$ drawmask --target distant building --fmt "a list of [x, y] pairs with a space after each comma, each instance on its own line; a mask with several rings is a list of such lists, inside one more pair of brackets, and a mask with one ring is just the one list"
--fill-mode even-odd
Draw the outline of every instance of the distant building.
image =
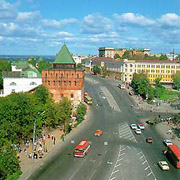
[[64, 44], [61, 49], [59, 53], [57, 54], [54, 62], [53, 63], [51, 68], [42, 71], [42, 80], [43, 84], [53, 95], [55, 102], [59, 102], [63, 97], [67, 97], [68, 99], [72, 101], [75, 107], [81, 102], [83, 102], [84, 90], [83, 91], [84, 85], [84, 71], [81, 69], [76, 67], [76, 64], [69, 51], [66, 45]]
[[32, 89], [42, 84], [42, 80], [41, 75], [37, 69], [30, 64], [28, 64], [25, 62], [16, 62], [19, 65], [17, 66], [16, 67], [15, 63], [14, 61], [12, 64], [12, 72], [9, 72], [5, 71], [2, 73], [3, 79], [3, 94], [2, 92], [1, 96], [6, 96], [12, 93], [13, 92], [27, 92]]
[[118, 54], [121, 58], [125, 52], [128, 51], [129, 51], [130, 56], [137, 55], [150, 55], [150, 49], [135, 49], [119, 48], [120, 49], [115, 48], [101, 47], [99, 49], [99, 57], [109, 57], [114, 58], [115, 54]]
[[155, 79], [159, 77], [161, 78], [161, 83], [173, 83], [173, 81], [172, 76], [178, 71], [180, 71], [180, 64], [178, 61], [162, 60], [128, 60], [124, 61], [121, 73], [121, 79], [126, 82], [130, 83], [132, 81], [133, 75], [134, 73], [138, 73], [142, 72], [146, 73], [146, 74], [148, 78], [151, 83], [154, 83]]

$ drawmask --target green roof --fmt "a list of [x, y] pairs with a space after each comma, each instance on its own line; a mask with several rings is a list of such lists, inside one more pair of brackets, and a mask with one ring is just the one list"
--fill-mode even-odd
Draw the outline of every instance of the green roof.
[[56, 56], [55, 61], [52, 63], [57, 64], [75, 64], [75, 62], [71, 55], [71, 54], [68, 49], [66, 45], [67, 44], [64, 44], [59, 52]]

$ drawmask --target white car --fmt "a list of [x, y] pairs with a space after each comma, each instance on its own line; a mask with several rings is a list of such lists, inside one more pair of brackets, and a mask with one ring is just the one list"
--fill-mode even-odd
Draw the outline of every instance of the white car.
[[165, 161], [159, 161], [158, 164], [162, 170], [169, 170], [170, 169], [168, 163]]
[[146, 129], [145, 128], [144, 124], [138, 124], [138, 128], [142, 130]]
[[136, 129], [135, 132], [136, 134], [140, 135], [141, 133], [141, 129]]
[[136, 124], [132, 124], [130, 125], [131, 129], [137, 129], [137, 125]]
[[166, 146], [173, 145], [172, 141], [168, 139], [166, 139], [163, 141]]

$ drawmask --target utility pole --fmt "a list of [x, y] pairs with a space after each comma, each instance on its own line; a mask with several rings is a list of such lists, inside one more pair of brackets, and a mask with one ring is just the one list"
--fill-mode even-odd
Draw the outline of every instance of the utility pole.
[[[32, 149], [32, 156], [31, 157], [33, 161], [34, 159], [34, 147], [36, 134], [36, 121], [37, 121], [35, 118], [33, 132], [33, 136]], [[45, 111], [41, 112], [38, 112], [38, 115], [40, 115], [45, 113]]]

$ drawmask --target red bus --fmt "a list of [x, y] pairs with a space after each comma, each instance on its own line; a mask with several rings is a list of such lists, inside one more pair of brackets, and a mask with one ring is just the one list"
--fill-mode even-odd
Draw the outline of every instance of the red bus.
[[170, 160], [172, 163], [173, 164], [174, 164], [176, 168], [180, 168], [180, 148], [176, 145], [169, 145], [167, 151], [167, 156]]
[[77, 157], [84, 157], [87, 153], [89, 151], [90, 147], [89, 141], [83, 140], [81, 141], [80, 141], [78, 145], [75, 147], [74, 156]]

